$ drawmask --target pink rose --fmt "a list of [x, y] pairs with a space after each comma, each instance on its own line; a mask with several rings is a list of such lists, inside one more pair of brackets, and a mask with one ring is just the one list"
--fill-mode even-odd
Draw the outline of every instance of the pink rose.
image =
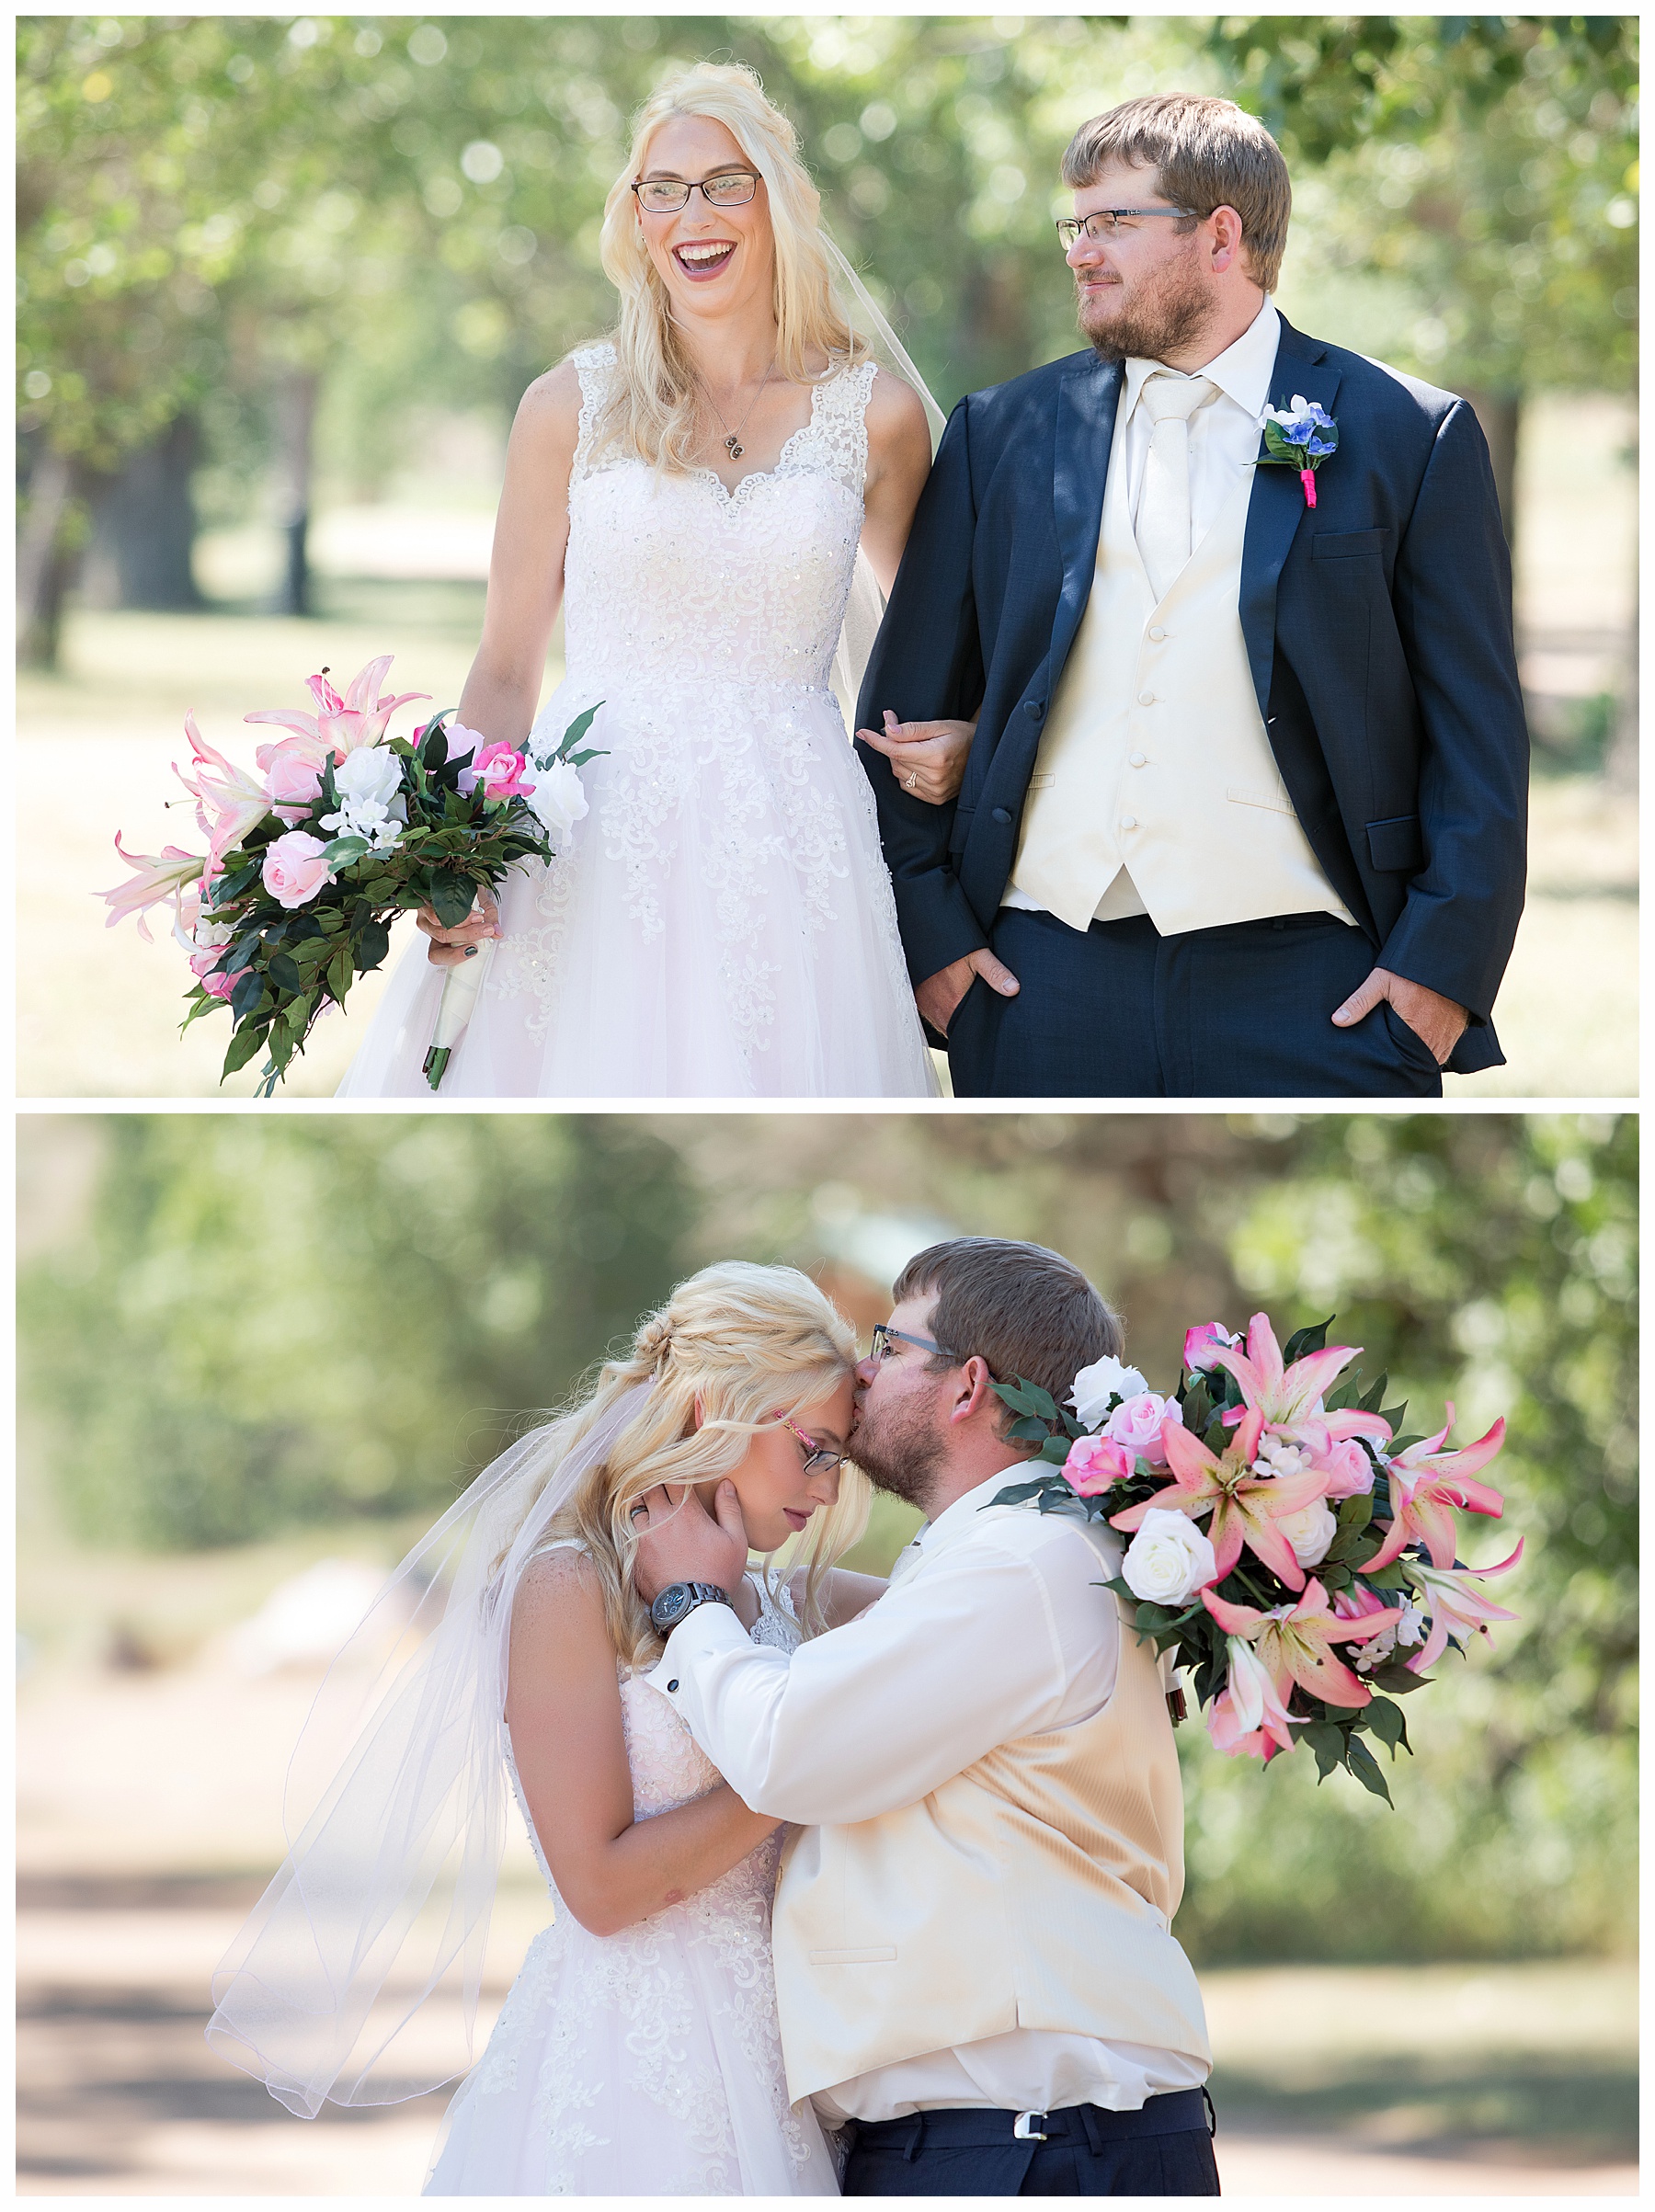
[[1175, 1400], [1170, 1401], [1147, 1390], [1123, 1402], [1108, 1419], [1102, 1434], [1124, 1446], [1131, 1456], [1142, 1456], [1153, 1465], [1166, 1465], [1167, 1455], [1161, 1437], [1164, 1421], [1182, 1422], [1181, 1409]]
[[536, 786], [522, 780], [530, 762], [524, 753], [502, 742], [496, 741], [485, 745], [475, 753], [470, 771], [462, 771], [462, 784], [469, 772], [474, 780], [474, 786], [481, 785], [485, 798], [495, 800], [531, 793]]
[[1359, 1494], [1365, 1495], [1372, 1493], [1374, 1483], [1373, 1465], [1358, 1440], [1351, 1439], [1329, 1444], [1325, 1450], [1315, 1452], [1313, 1464], [1327, 1476], [1326, 1495], [1336, 1501]]
[[1217, 1363], [1215, 1354], [1217, 1351], [1232, 1347], [1241, 1340], [1218, 1324], [1211, 1323], [1192, 1328], [1186, 1334], [1183, 1351], [1184, 1367], [1189, 1374], [1210, 1372]]
[[1134, 1471], [1133, 1458], [1122, 1445], [1103, 1436], [1085, 1436], [1073, 1442], [1061, 1472], [1078, 1494], [1086, 1497], [1102, 1494], [1115, 1482], [1130, 1476]]
[[285, 822], [297, 822], [320, 795], [321, 772], [313, 749], [302, 739], [296, 739], [259, 749], [260, 764], [266, 770], [266, 786], [274, 809]]
[[244, 970], [232, 974], [209, 974], [200, 978], [202, 986], [211, 998], [227, 1001], [231, 997], [236, 985], [247, 970]]
[[292, 830], [272, 842], [266, 849], [261, 870], [264, 887], [284, 908], [294, 909], [311, 901], [332, 878], [324, 857], [325, 848], [323, 841], [306, 832]]

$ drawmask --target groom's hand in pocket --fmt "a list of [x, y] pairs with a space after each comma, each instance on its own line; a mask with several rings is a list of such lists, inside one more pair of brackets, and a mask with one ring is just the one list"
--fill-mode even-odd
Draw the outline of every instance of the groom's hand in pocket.
[[1354, 1026], [1384, 1000], [1388, 1000], [1398, 1014], [1431, 1051], [1440, 1066], [1444, 1065], [1468, 1021], [1466, 1009], [1439, 993], [1377, 966], [1359, 987], [1330, 1017], [1335, 1026]]
[[921, 1017], [940, 1034], [946, 1036], [950, 1023], [976, 977], [980, 975], [998, 994], [1008, 998], [1017, 995], [1021, 986], [1015, 975], [987, 948], [980, 948], [938, 972], [916, 987], [915, 998]]
[[500, 936], [498, 906], [490, 889], [481, 885], [471, 911], [463, 922], [452, 929], [444, 929], [433, 907], [428, 905], [418, 909], [418, 928], [430, 941], [427, 956], [432, 964], [441, 967], [455, 966], [474, 954], [481, 941]]
[[632, 1525], [639, 1537], [632, 1572], [634, 1584], [646, 1604], [674, 1582], [696, 1580], [733, 1592], [745, 1573], [749, 1546], [735, 1486], [726, 1477], [715, 1486], [713, 1516], [705, 1510], [700, 1490], [690, 1486], [662, 1485], [650, 1489], [632, 1511]]

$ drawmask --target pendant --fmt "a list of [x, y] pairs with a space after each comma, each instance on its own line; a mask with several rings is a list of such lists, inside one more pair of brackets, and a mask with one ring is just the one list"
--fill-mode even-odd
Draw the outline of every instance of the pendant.
[[732, 459], [739, 459], [745, 451], [736, 435], [732, 434], [725, 439], [725, 448]]

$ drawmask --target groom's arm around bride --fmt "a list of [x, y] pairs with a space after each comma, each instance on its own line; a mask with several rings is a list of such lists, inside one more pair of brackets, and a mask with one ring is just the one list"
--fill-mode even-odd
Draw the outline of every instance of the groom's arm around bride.
[[[926, 488], [862, 690], [858, 724], [979, 716], [963, 788], [952, 805], [921, 804], [865, 747], [916, 996], [946, 1041], [960, 1095], [1432, 1095], [1441, 1077], [1501, 1063], [1490, 1018], [1524, 900], [1527, 742], [1512, 633], [1510, 567], [1485, 441], [1466, 402], [1292, 328], [1272, 303], [1292, 201], [1285, 164], [1263, 128], [1228, 102], [1179, 97], [1136, 101], [1080, 127], [1064, 160], [1077, 214], [1063, 229], [1088, 350], [960, 403]], [[1268, 410], [1318, 447], [1282, 466], [1260, 443]]]
[[[1194, 1975], [1170, 1929], [1182, 1887], [1181, 1795], [1160, 1670], [1101, 1585], [1116, 1568], [1118, 1544], [1109, 1530], [991, 1502], [1026, 1464], [992, 1381], [1022, 1374], [1067, 1397], [1075, 1373], [1121, 1350], [1119, 1325], [1086, 1278], [1058, 1255], [1030, 1246], [967, 1238], [921, 1253], [898, 1280], [882, 1357], [865, 1362], [852, 1454], [878, 1486], [916, 1502], [930, 1519], [870, 1610], [788, 1654], [753, 1646], [725, 1606], [703, 1602], [673, 1632], [652, 1680], [747, 1803], [802, 1826], [785, 1856], [772, 1939], [788, 2088], [832, 2124], [853, 2122], [846, 2195], [1216, 2194], [1204, 2086], [1211, 2060]], [[641, 1591], [680, 1580], [729, 1587], [746, 1557], [739, 1516], [723, 1500], [718, 1523], [691, 1507], [652, 1525], [637, 1555]]]

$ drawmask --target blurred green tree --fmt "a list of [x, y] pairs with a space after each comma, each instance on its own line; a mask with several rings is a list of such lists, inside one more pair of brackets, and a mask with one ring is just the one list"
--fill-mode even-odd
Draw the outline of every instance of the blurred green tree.
[[71, 1531], [92, 1545], [187, 1549], [248, 1541], [293, 1524], [442, 1505], [534, 1410], [549, 1407], [686, 1271], [680, 1256], [695, 1208], [679, 1157], [649, 1131], [613, 1117], [421, 1117], [259, 1120], [139, 1116], [114, 1120], [90, 1237], [43, 1258], [25, 1279], [22, 1325], [30, 1402], [40, 1414], [57, 1498]]

